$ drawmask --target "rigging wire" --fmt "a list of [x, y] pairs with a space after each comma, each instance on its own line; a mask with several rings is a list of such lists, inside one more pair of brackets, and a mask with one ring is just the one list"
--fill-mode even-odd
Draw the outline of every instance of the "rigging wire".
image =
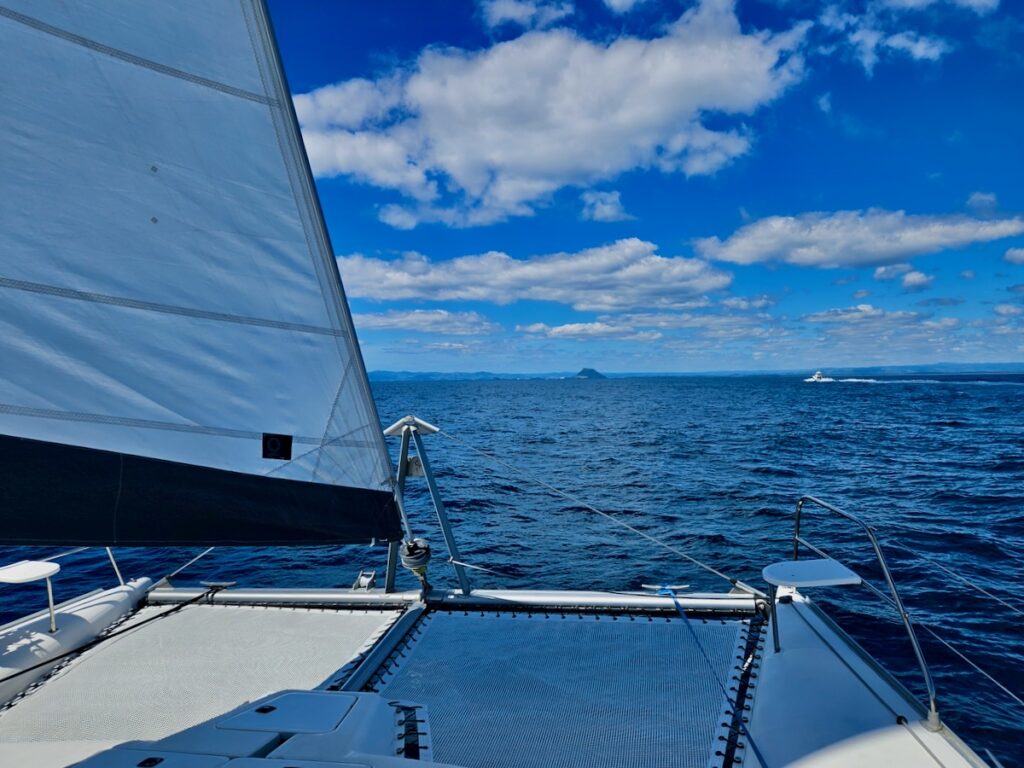
[[1024, 700], [996, 679], [949, 642], [939, 636], [930, 626], [921, 623], [917, 624], [924, 629], [934, 638], [985, 677], [1015, 701], [1019, 705], [1024, 709]]
[[[439, 434], [461, 444], [488, 461], [503, 467], [514, 475], [543, 487], [553, 494], [593, 512], [631, 531], [655, 545], [662, 547], [725, 580], [734, 586], [763, 597], [761, 592], [732, 578], [720, 570], [665, 542], [654, 537], [625, 521], [599, 509], [553, 485], [487, 452], [459, 437], [443, 430], [437, 430]], [[1022, 707], [1024, 707], [1024, 700], [1005, 685], [1001, 683], [980, 667], [962, 651], [940, 636], [929, 626], [920, 622], [913, 622], [951, 651]], [[901, 544], [897, 544], [901, 549], [932, 564], [985, 595], [1019, 613], [1024, 614], [1018, 607], [996, 596], [952, 570], [924, 555]], [[479, 566], [468, 566], [494, 573], [498, 572]], [[891, 600], [879, 592], [891, 605]]]
[[[967, 663], [991, 682], [1022, 706], [1024, 706], [1024, 701], [1015, 693], [970, 659], [961, 651], [948, 641], [940, 637], [931, 626], [916, 619], [908, 608], [907, 615], [913, 626], [926, 630], [930, 635]], [[862, 578], [861, 586], [867, 589], [898, 613], [899, 609], [893, 599], [866, 579]], [[815, 547], [816, 552], [820, 555], [831, 558], [832, 556], [827, 552]], [[883, 616], [889, 620], [896, 620], [892, 617]], [[938, 629], [944, 629], [940, 625]]]
[[[903, 550], [908, 554], [930, 564], [962, 582], [979, 593], [998, 602], [1010, 610], [1024, 617], [1024, 609], [989, 591], [957, 572], [931, 558], [900, 542], [889, 540], [886, 545], [896, 547]], [[867, 520], [874, 527], [881, 530], [898, 531], [902, 530], [907, 533], [915, 533], [912, 529], [897, 522], [888, 521], [883, 523], [879, 523], [867, 516]], [[643, 474], [644, 470], [633, 463], [620, 457], [617, 461], [628, 466], [636, 472]], [[678, 486], [672, 486], [679, 490], [685, 490]], [[861, 518], [866, 517], [861, 513]]]
[[1024, 617], [1024, 611], [1015, 605], [976, 584], [961, 574], [934, 560], [900, 543], [896, 543], [895, 546], [924, 561], [966, 584], [978, 592], [1000, 603], [1010, 610]]
[[518, 578], [513, 574], [478, 565], [476, 565], [449, 557], [446, 562], [451, 565], [456, 565], [475, 570], [488, 573], [494, 575], [505, 578]]
[[565, 491], [558, 488], [503, 460], [484, 450], [477, 447], [458, 437], [440, 429], [438, 433], [502, 467], [523, 479], [541, 486], [550, 492], [603, 517], [617, 525], [638, 535], [652, 543], [669, 551], [699, 567], [727, 581], [733, 586], [758, 597], [765, 597], [764, 593], [751, 586], [746, 584], [703, 562], [681, 549], [643, 531], [613, 515], [602, 510]]
[[161, 580], [170, 580], [204, 557], [215, 549], [215, 547], [211, 546], [171, 573], [164, 576]]
[[[524, 480], [535, 483], [552, 493], [593, 512], [659, 546], [728, 581], [733, 585], [763, 597], [761, 592], [731, 577], [685, 552], [574, 496], [466, 441], [443, 430], [438, 433], [463, 446]], [[923, 629], [1024, 708], [1024, 700], [982, 668], [949, 642], [941, 637], [929, 626], [918, 621], [913, 622]], [[895, 545], [914, 556], [935, 566], [1019, 614], [1024, 615], [1024, 611], [986, 590], [963, 576], [903, 544]], [[465, 566], [501, 575], [492, 570], [460, 563]]]
[[39, 559], [44, 562], [47, 562], [59, 559], [76, 554], [91, 548], [87, 546], [81, 546], [63, 551], [45, 558]]

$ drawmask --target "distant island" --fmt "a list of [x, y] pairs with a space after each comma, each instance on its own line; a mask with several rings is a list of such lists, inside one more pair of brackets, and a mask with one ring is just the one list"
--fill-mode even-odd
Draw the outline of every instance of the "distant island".
[[575, 375], [574, 379], [606, 379], [607, 377], [592, 368], [583, 368]]

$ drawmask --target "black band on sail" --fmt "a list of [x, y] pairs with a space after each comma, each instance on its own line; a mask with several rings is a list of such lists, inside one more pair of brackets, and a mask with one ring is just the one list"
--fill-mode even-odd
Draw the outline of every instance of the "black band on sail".
[[26, 545], [168, 546], [175, 545], [290, 545], [345, 544], [400, 540], [402, 530], [392, 493], [235, 472], [114, 452], [0, 435], [0, 543]]

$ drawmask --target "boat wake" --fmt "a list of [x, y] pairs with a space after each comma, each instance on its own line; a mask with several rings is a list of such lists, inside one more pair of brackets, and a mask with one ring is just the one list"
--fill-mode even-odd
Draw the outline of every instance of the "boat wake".
[[[1001, 385], [1018, 386], [1024, 386], [1024, 382], [1018, 381], [963, 380], [957, 379], [944, 380], [932, 379], [884, 379], [862, 378], [843, 378], [836, 380], [840, 383], [887, 384], [939, 385], [938, 384], [993, 386]], [[817, 381], [835, 381], [832, 379], [821, 379]], [[805, 379], [806, 382], [814, 379]]]
[[835, 380], [834, 378], [826, 377], [809, 377], [804, 379], [805, 382], [825, 383], [834, 382]]

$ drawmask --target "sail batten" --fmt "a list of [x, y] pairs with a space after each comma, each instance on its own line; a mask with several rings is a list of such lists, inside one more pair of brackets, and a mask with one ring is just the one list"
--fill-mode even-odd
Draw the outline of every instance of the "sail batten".
[[[83, 0], [76, 2], [0, 0], [0, 89], [6, 97], [0, 116], [0, 193], [0, 336], [5, 362], [0, 374], [0, 434], [252, 476], [325, 484], [388, 495], [391, 487], [391, 465], [265, 8], [259, 0], [214, 3]], [[296, 458], [283, 463], [263, 456], [260, 438], [267, 433], [284, 435], [296, 444]]]

